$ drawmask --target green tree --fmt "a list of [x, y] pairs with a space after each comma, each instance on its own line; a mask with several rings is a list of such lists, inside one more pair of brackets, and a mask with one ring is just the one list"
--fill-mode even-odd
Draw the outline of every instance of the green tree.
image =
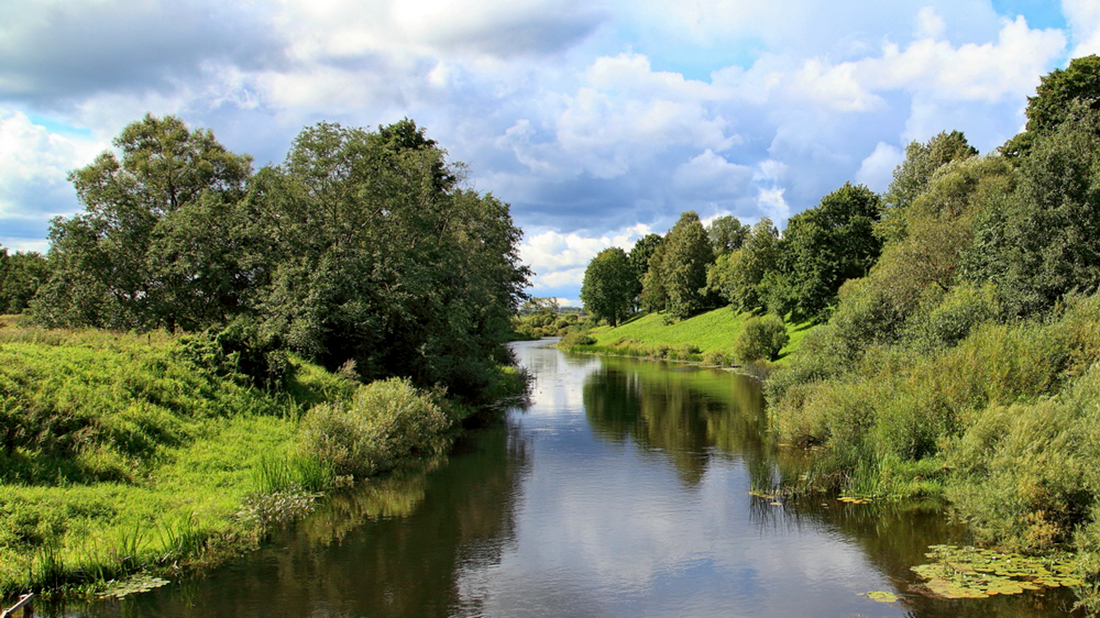
[[727, 215], [715, 219], [707, 228], [707, 234], [712, 246], [714, 256], [720, 256], [738, 249], [743, 245], [751, 230], [751, 226], [742, 224], [735, 216]]
[[36, 318], [50, 325], [80, 325], [119, 328], [197, 328], [238, 311], [248, 280], [236, 263], [235, 203], [243, 196], [251, 170], [250, 157], [226, 151], [209, 130], [189, 130], [180, 118], [148, 116], [126, 127], [113, 143], [122, 156], [105, 151], [91, 164], [69, 174], [85, 211], [71, 218], [54, 220], [50, 234], [51, 276], [33, 309]]
[[262, 306], [266, 333], [282, 337], [290, 347], [334, 369], [352, 359], [363, 377], [409, 376], [420, 385], [442, 384], [458, 395], [477, 398], [489, 384], [493, 362], [502, 359], [511, 317], [518, 307], [529, 271], [518, 263], [519, 230], [512, 224], [507, 205], [490, 196], [459, 188], [455, 167], [447, 162], [444, 151], [411, 121], [405, 120], [374, 132], [324, 122], [301, 131], [282, 166], [260, 170], [248, 203], [260, 236], [271, 239], [267, 251], [272, 265], [269, 292]]
[[639, 296], [639, 301], [643, 309], [651, 312], [664, 311], [668, 305], [668, 290], [666, 285], [667, 277], [667, 244], [662, 240], [654, 249], [648, 260], [648, 267], [642, 279], [642, 290]]
[[754, 311], [763, 307], [765, 303], [769, 275], [778, 272], [781, 264], [781, 256], [779, 232], [770, 219], [765, 217], [754, 225], [743, 246], [739, 249], [719, 257], [712, 267], [708, 269], [708, 287], [730, 303], [734, 311]]
[[1078, 102], [1073, 118], [1058, 125], [1051, 131], [1037, 135], [1027, 156], [1018, 160], [1016, 189], [984, 212], [977, 223], [973, 248], [968, 254], [967, 277], [978, 283], [993, 282], [1000, 290], [1005, 309], [1013, 314], [1026, 315], [1047, 309], [1069, 292], [1091, 293], [1100, 287], [1100, 249], [1094, 240], [1100, 236], [1100, 113]]
[[10, 255], [5, 247], [0, 246], [0, 313], [18, 314], [24, 311], [41, 286], [48, 278], [48, 261], [38, 252], [16, 252]]
[[612, 247], [602, 251], [591, 261], [586, 269], [580, 293], [585, 310], [598, 318], [607, 320], [611, 326], [615, 326], [630, 313], [638, 293], [637, 282], [633, 268], [625, 251], [617, 247]]
[[694, 210], [683, 213], [666, 238], [663, 244], [663, 282], [667, 297], [667, 312], [672, 319], [684, 319], [708, 305], [706, 274], [706, 269], [714, 260], [712, 248], [704, 227]]
[[855, 186], [847, 184], [822, 198], [820, 205], [792, 217], [785, 232], [784, 245], [785, 258], [789, 264], [792, 308], [804, 317], [820, 316], [835, 300], [837, 292], [845, 280], [865, 276], [878, 258], [881, 248], [881, 240], [872, 233], [874, 225], [880, 218], [880, 197], [862, 185]]
[[976, 156], [979, 152], [969, 145], [964, 134], [959, 131], [937, 133], [925, 143], [913, 141], [906, 148], [906, 159], [894, 170], [892, 182], [883, 197], [881, 224], [877, 226], [879, 234], [886, 240], [899, 238], [905, 234], [904, 219], [897, 215], [906, 209], [927, 188], [936, 172], [950, 162]]
[[1025, 113], [1027, 120], [1025, 131], [1010, 139], [1000, 150], [1007, 156], [1023, 156], [1029, 154], [1036, 140], [1040, 135], [1051, 132], [1061, 123], [1088, 113], [1088, 110], [1100, 110], [1100, 57], [1092, 55], [1072, 60], [1066, 69], [1057, 69], [1042, 77], [1035, 96], [1029, 97]]

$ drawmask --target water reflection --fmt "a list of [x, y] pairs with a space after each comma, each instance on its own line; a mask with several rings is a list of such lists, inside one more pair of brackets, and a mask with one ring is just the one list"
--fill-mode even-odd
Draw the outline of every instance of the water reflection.
[[744, 461], [751, 471], [755, 486], [770, 487], [772, 483], [771, 450], [765, 436], [764, 402], [759, 383], [745, 376], [704, 368], [619, 358], [606, 358], [599, 369], [588, 375], [583, 387], [583, 401], [586, 414], [596, 435], [615, 441], [634, 441], [649, 448], [666, 453], [686, 484], [699, 484], [711, 459], [717, 456], [733, 456]]
[[[94, 608], [85, 615], [138, 616], [686, 616], [764, 616], [855, 615], [880, 616], [1031, 616], [1057, 613], [1073, 602], [1063, 591], [981, 601], [940, 602], [909, 593], [914, 578], [908, 567], [922, 561], [927, 544], [965, 541], [964, 531], [948, 524], [935, 505], [846, 505], [821, 499], [789, 506], [750, 496], [750, 488], [772, 486], [779, 454], [765, 433], [766, 421], [758, 383], [725, 372], [623, 359], [570, 357], [534, 342], [517, 345], [517, 357], [536, 376], [529, 402], [509, 414], [508, 424], [472, 433], [452, 454], [423, 470], [372, 483], [330, 501], [312, 517], [275, 538], [270, 547], [222, 569], [209, 578]], [[873, 590], [891, 590], [904, 596], [903, 602], [885, 606], [860, 595]]]

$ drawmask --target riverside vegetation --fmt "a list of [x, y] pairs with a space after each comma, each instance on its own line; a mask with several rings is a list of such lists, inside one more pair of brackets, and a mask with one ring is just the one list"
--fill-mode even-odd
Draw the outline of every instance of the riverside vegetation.
[[[782, 236], [765, 220], [747, 232], [736, 220], [722, 225], [737, 232], [722, 254], [717, 220], [706, 232], [694, 213], [687, 213], [666, 236], [638, 250], [649, 255], [647, 274], [619, 299], [620, 307], [648, 309], [670, 326], [723, 298], [734, 310], [809, 318], [817, 324], [766, 382], [770, 428], [781, 446], [806, 455], [784, 458], [781, 492], [794, 497], [826, 492], [864, 499], [927, 497], [945, 499], [949, 515], [967, 523], [977, 543], [1033, 556], [1075, 552], [1071, 581], [1085, 610], [1100, 611], [1100, 326], [1100, 58], [1090, 55], [1046, 76], [1027, 105], [1027, 129], [990, 154], [980, 155], [958, 130], [911, 144], [885, 195], [846, 185], [791, 221]], [[628, 326], [573, 336], [571, 342], [610, 352]], [[600, 284], [611, 268], [598, 268], [589, 295], [622, 289]], [[689, 357], [704, 351], [703, 336], [679, 342]], [[601, 297], [589, 310], [612, 323], [623, 321], [622, 312], [609, 319]], [[683, 279], [650, 288], [662, 272], [675, 272]], [[732, 336], [726, 335], [723, 351], [732, 349]], [[596, 256], [614, 266], [623, 260]]]
[[[0, 597], [31, 591], [105, 593], [148, 588], [163, 574], [200, 567], [255, 546], [272, 526], [310, 510], [319, 494], [445, 451], [457, 429], [481, 421], [489, 403], [526, 388], [504, 346], [529, 273], [518, 260], [519, 230], [512, 224], [507, 204], [463, 187], [460, 167], [409, 119], [371, 132], [324, 122], [301, 131], [284, 163], [252, 172], [250, 157], [226, 151], [208, 130], [191, 130], [177, 118], [148, 116], [123, 130], [111, 151], [69, 176], [86, 210], [52, 223], [48, 256], [0, 251], [0, 300], [20, 317], [4, 317], [0, 329]], [[106, 590], [106, 582], [144, 571], [144, 579]]]

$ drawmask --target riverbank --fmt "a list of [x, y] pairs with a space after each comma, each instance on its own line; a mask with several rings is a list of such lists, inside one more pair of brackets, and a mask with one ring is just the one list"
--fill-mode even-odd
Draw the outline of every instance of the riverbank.
[[[589, 338], [578, 341], [564, 340], [563, 347], [574, 352], [700, 362], [717, 366], [729, 366], [733, 361], [731, 351], [734, 343], [746, 323], [752, 316], [748, 313], [735, 313], [728, 306], [706, 312], [681, 321], [666, 323], [662, 314], [656, 312], [640, 315], [616, 327], [602, 326], [583, 332]], [[782, 364], [787, 357], [799, 348], [806, 335], [814, 330], [815, 325], [809, 321], [785, 324], [789, 338], [788, 343], [780, 350], [778, 362]]]
[[[439, 393], [425, 393], [398, 379], [361, 386], [350, 371], [335, 373], [290, 356], [285, 385], [271, 389], [259, 388], [246, 376], [197, 364], [184, 339], [158, 331], [139, 335], [90, 330], [69, 331], [23, 328], [7, 317], [0, 324], [0, 599], [12, 599], [27, 591], [88, 596], [112, 591], [109, 584], [139, 573], [148, 578], [204, 569], [258, 546], [271, 527], [308, 512], [323, 493], [367, 475], [383, 473], [405, 460], [443, 451], [472, 409], [446, 401]], [[334, 435], [320, 412], [338, 410], [359, 421], [358, 428], [372, 430], [370, 415], [354, 416], [368, 401], [373, 409], [385, 400], [387, 432], [379, 438], [370, 466], [345, 470], [332, 454], [356, 434]], [[522, 387], [522, 377], [510, 370], [501, 376], [511, 390]], [[424, 418], [405, 410], [432, 413], [430, 427]], [[304, 419], [313, 419], [310, 431], [303, 430]], [[333, 453], [316, 448], [326, 440]]]

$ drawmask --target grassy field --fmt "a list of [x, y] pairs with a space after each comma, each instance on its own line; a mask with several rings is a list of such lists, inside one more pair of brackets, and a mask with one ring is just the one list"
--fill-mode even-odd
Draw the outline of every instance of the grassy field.
[[[751, 317], [748, 313], [735, 313], [728, 307], [723, 307], [677, 322], [665, 324], [663, 315], [655, 313], [643, 314], [615, 328], [603, 326], [591, 330], [587, 333], [597, 341], [594, 345], [576, 347], [580, 351], [617, 354], [625, 353], [623, 343], [631, 343], [639, 356], [652, 355], [677, 358], [684, 360], [700, 360], [709, 353], [728, 354], [745, 321]], [[804, 336], [814, 327], [809, 321], [800, 323], [787, 323], [787, 330], [790, 340], [780, 353], [780, 362], [799, 346]], [[646, 350], [655, 354], [644, 354]]]
[[[435, 397], [394, 381], [363, 386], [344, 373], [333, 373], [293, 357], [290, 382], [277, 391], [258, 388], [242, 375], [200, 365], [187, 352], [185, 339], [160, 332], [139, 335], [98, 331], [51, 331], [21, 327], [13, 316], [0, 316], [0, 603], [28, 591], [84, 595], [102, 592], [111, 580], [123, 580], [133, 574], [166, 576], [211, 565], [256, 546], [273, 524], [307, 513], [320, 492], [351, 481], [303, 441], [302, 421], [318, 409], [339, 407], [364, 416], [360, 424], [370, 430], [374, 409], [358, 411], [355, 405], [361, 393], [397, 394], [389, 414], [400, 415], [408, 398]], [[399, 458], [425, 449], [396, 434], [369, 439], [388, 448], [385, 471]], [[455, 423], [436, 422], [453, 428], [470, 409], [438, 402]], [[418, 436], [427, 434], [405, 417], [381, 419]], [[328, 437], [311, 435], [338, 445], [356, 437]]]

